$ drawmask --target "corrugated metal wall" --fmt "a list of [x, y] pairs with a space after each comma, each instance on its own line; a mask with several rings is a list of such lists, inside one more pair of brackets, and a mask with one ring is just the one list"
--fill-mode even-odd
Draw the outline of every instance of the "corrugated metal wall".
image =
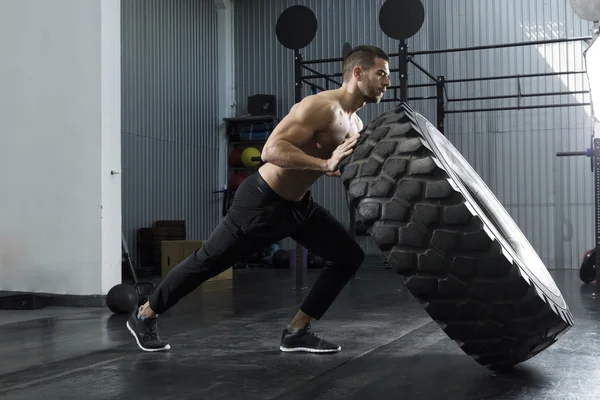
[[[458, 114], [449, 114], [446, 119], [446, 134], [503, 203], [549, 268], [576, 268], [584, 251], [593, 245], [593, 208], [592, 175], [589, 169], [589, 159], [555, 157], [557, 151], [580, 150], [588, 146], [591, 128], [589, 107], [576, 107]], [[302, 51], [306, 60], [341, 56], [343, 44], [348, 41], [353, 45], [366, 43], [378, 45], [388, 52], [397, 52], [397, 42], [385, 37], [378, 25], [378, 13], [383, 1], [339, 0], [250, 0], [236, 2], [237, 112], [243, 115], [247, 96], [257, 93], [277, 94], [279, 115], [285, 115], [294, 102], [293, 51], [285, 48], [276, 40], [275, 29], [277, 18], [284, 9], [295, 4], [305, 4], [315, 12], [320, 25], [315, 40]], [[457, 0], [436, 1], [425, 0], [426, 21], [420, 32], [409, 40], [410, 50], [428, 50], [590, 35], [591, 24], [574, 16], [565, 0], [505, 0], [501, 1]], [[577, 70], [582, 70], [582, 42], [528, 47], [418, 56], [414, 59], [434, 75], [445, 75], [448, 79]], [[448, 84], [447, 91], [449, 98], [512, 94], [587, 90], [587, 83], [583, 74], [559, 77], [498, 80], [475, 83]], [[575, 95], [489, 101], [448, 103], [449, 110], [520, 105], [568, 103], [588, 101], [588, 95]], [[315, 197], [343, 221], [348, 221], [344, 189], [338, 181], [323, 178], [315, 186]], [[383, 103], [358, 112], [365, 122], [392, 107], [392, 103]], [[435, 123], [435, 105], [433, 101], [416, 101], [412, 105]], [[411, 66], [410, 83], [425, 83], [427, 78]], [[339, 72], [340, 64], [316, 64], [316, 69], [325, 72]], [[410, 96], [435, 94], [432, 90], [411, 89]], [[363, 243], [368, 252], [377, 253], [376, 247], [368, 240]], [[397, 68], [397, 62], [393, 59], [390, 67]], [[398, 84], [397, 75], [393, 75], [393, 84]]]
[[[341, 2], [337, 0], [245, 0], [236, 2], [235, 15], [236, 79], [238, 114], [245, 115], [248, 96], [259, 93], [276, 94], [278, 114], [284, 117], [294, 103], [294, 52], [282, 46], [276, 37], [275, 28], [278, 16], [289, 6], [300, 4], [311, 8], [317, 17], [318, 29], [315, 39], [301, 51], [305, 60], [312, 60], [341, 57], [344, 43], [348, 41], [351, 45], [368, 44], [375, 45], [390, 53], [398, 52], [398, 42], [387, 37], [379, 28], [378, 20], [379, 10], [384, 1], [345, 0]], [[323, 177], [314, 186], [314, 197], [344, 223], [348, 223], [349, 217], [345, 191], [339, 179]], [[428, 13], [423, 29], [409, 41], [410, 48], [428, 48], [432, 45], [430, 36], [435, 22]], [[393, 103], [381, 103], [377, 105], [367, 105], [358, 113], [365, 123], [393, 107]], [[420, 101], [414, 106], [428, 118], [435, 118], [435, 101]], [[322, 73], [341, 73], [341, 61], [332, 63], [309, 65]], [[427, 78], [411, 65], [409, 71], [413, 83], [429, 83]], [[359, 239], [367, 253], [378, 255], [379, 251], [368, 237]], [[416, 89], [411, 92], [411, 96], [435, 94], [435, 91]], [[429, 59], [426, 57], [418, 62], [425, 68], [429, 68]], [[395, 56], [390, 62], [390, 68], [399, 68]], [[398, 85], [397, 73], [392, 73], [392, 84]], [[304, 96], [311, 93], [309, 85], [304, 85]], [[315, 83], [324, 87], [325, 81], [318, 78]], [[293, 241], [284, 241], [283, 246], [293, 246]], [[304, 71], [308, 75], [313, 73]]]
[[[593, 183], [588, 158], [557, 158], [555, 152], [587, 149], [592, 131], [589, 106], [576, 107], [449, 114], [446, 126], [449, 139], [471, 163], [507, 209], [549, 268], [578, 268], [583, 253], [594, 244]], [[592, 25], [573, 14], [566, 0], [505, 0], [501, 1], [447, 0], [431, 11], [446, 18], [439, 18], [441, 34], [437, 38], [436, 49], [588, 36]], [[440, 73], [449, 79], [572, 71], [582, 71], [584, 67], [582, 53], [584, 42], [574, 42], [445, 54], [439, 56]], [[484, 96], [580, 91], [588, 89], [585, 74], [448, 84], [448, 97], [453, 99]], [[556, 95], [543, 97], [448, 103], [448, 109], [459, 110], [478, 108], [562, 104], [589, 102], [589, 95]]]
[[220, 205], [218, 197], [211, 192], [221, 187], [215, 167], [218, 163], [218, 133], [219, 125], [217, 103], [218, 70], [216, 41], [217, 17], [213, 1], [180, 0], [173, 2], [154, 0], [122, 0], [122, 135], [123, 229], [134, 255], [136, 247], [136, 232], [138, 228], [152, 226], [153, 221], [161, 219], [182, 219], [186, 221], [188, 239], [204, 239], [219, 221]]

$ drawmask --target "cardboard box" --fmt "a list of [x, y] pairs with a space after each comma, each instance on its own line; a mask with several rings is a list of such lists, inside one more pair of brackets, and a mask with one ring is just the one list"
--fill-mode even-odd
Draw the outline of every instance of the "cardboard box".
[[[174, 267], [202, 246], [204, 242], [203, 240], [175, 240], [171, 241], [162, 241], [162, 277], [164, 278], [169, 272]], [[230, 268], [218, 275], [208, 280], [210, 281], [221, 280], [232, 280], [233, 270], [231, 266]]]

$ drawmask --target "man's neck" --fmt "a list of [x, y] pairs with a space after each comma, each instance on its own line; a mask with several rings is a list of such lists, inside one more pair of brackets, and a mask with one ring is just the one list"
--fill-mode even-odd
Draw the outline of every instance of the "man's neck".
[[341, 94], [340, 103], [343, 110], [350, 114], [356, 113], [359, 110], [364, 106], [366, 102], [364, 98], [357, 88], [349, 88], [344, 85], [340, 88]]

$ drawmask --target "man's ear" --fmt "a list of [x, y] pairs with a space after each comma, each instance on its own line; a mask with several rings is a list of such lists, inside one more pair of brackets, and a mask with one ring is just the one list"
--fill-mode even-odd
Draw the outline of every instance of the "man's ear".
[[353, 73], [354, 77], [358, 80], [361, 80], [363, 75], [364, 75], [364, 71], [360, 66], [356, 66], [355, 68], [354, 66]]

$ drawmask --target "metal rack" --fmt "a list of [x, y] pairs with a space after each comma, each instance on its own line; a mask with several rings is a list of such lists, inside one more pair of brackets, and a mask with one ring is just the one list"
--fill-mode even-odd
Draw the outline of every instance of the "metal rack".
[[[397, 53], [390, 53], [389, 57], [397, 57], [399, 68], [389, 70], [398, 73], [399, 85], [388, 86], [388, 90], [393, 90], [392, 98], [382, 99], [381, 102], [404, 102], [422, 100], [436, 100], [437, 109], [437, 128], [444, 134], [444, 122], [447, 114], [534, 109], [570, 107], [579, 107], [592, 104], [588, 102], [544, 105], [518, 105], [510, 107], [493, 107], [458, 109], [448, 109], [446, 104], [473, 101], [517, 98], [518, 100], [525, 98], [585, 94], [590, 91], [571, 91], [536, 93], [519, 93], [511, 95], [485, 96], [479, 97], [451, 98], [448, 94], [447, 85], [451, 84], [482, 81], [517, 79], [519, 83], [521, 79], [539, 77], [586, 74], [586, 71], [571, 71], [492, 76], [457, 79], [449, 79], [443, 75], [435, 76], [415, 61], [415, 56], [421, 55], [484, 50], [583, 41], [592, 40], [592, 36], [556, 39], [514, 43], [435, 50], [409, 52], [406, 39], [400, 39]], [[300, 101], [302, 84], [321, 90], [328, 90], [331, 83], [341, 86], [341, 83], [333, 78], [342, 77], [342, 73], [326, 74], [321, 73], [307, 65], [335, 62], [343, 63], [344, 58], [333, 58], [309, 60], [304, 60], [300, 51], [295, 49], [295, 74], [296, 101]], [[410, 63], [434, 82], [422, 84], [409, 84], [408, 69]], [[436, 96], [409, 97], [409, 88], [436, 87]], [[313, 79], [325, 79], [325, 86], [314, 84]], [[310, 71], [311, 75], [302, 75], [303, 70]]]

